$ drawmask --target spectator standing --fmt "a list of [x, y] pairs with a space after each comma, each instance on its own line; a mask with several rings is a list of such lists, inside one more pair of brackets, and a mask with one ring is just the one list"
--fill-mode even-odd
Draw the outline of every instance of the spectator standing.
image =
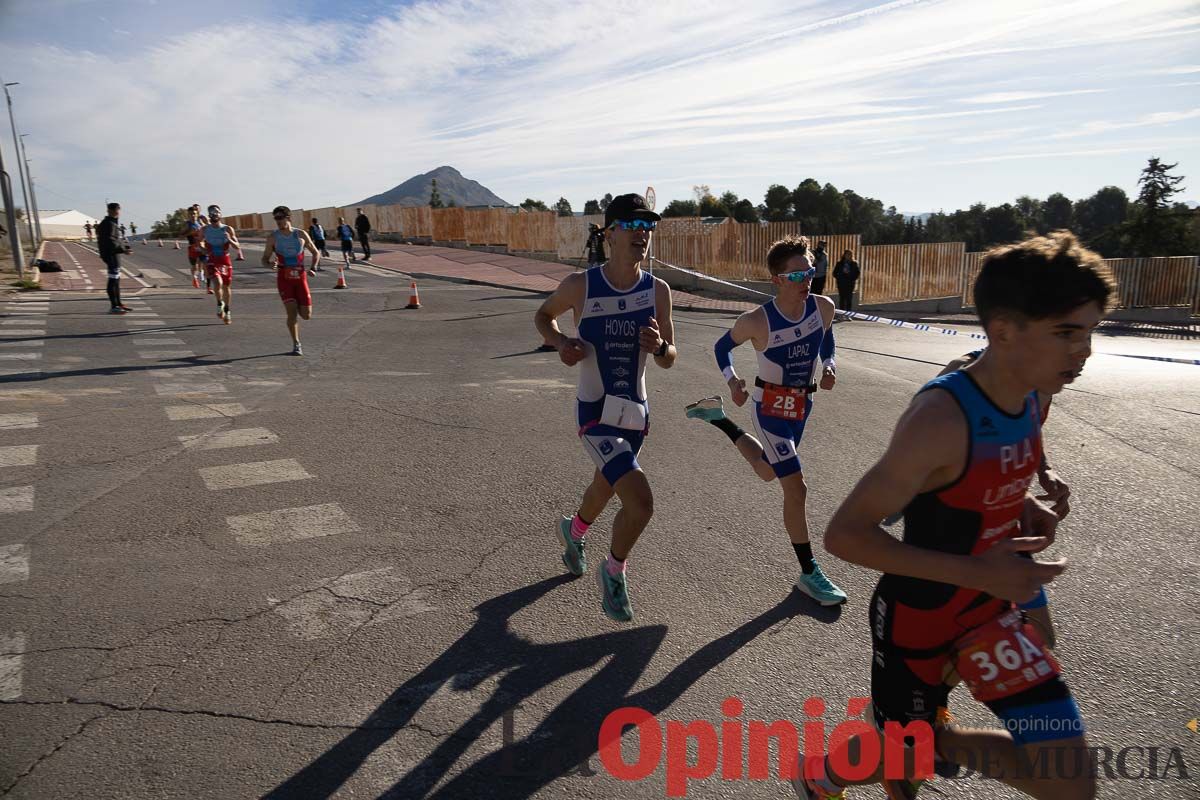
[[371, 230], [371, 225], [368, 218], [363, 212], [362, 208], [358, 208], [356, 219], [354, 224], [364, 253], [364, 261], [369, 261], [371, 257], [369, 238], [369, 234]]
[[605, 230], [593, 223], [589, 223], [589, 228], [590, 232], [586, 247], [587, 255], [587, 262], [589, 268], [597, 266], [605, 262], [604, 240]]
[[857, 282], [861, 273], [859, 263], [853, 259], [853, 250], [846, 249], [833, 270], [833, 276], [838, 288], [838, 303], [841, 310], [849, 312], [853, 310], [853, 296]]
[[136, 224], [132, 222], [129, 225], [129, 229], [132, 236], [136, 236], [137, 234]]
[[827, 242], [823, 241], [819, 241], [813, 255], [814, 256], [813, 265], [816, 271], [815, 275], [812, 281], [811, 290], [812, 294], [821, 295], [825, 294], [825, 287], [829, 264], [828, 256], [826, 250]]
[[[327, 250], [325, 232], [318, 219], [312, 218], [308, 229], [310, 237], [322, 256], [328, 258], [329, 254]], [[317, 271], [323, 271], [319, 264], [316, 267]]]
[[131, 249], [121, 242], [121, 227], [118, 221], [121, 206], [115, 202], [110, 202], [107, 206], [108, 215], [97, 225], [96, 234], [99, 255], [107, 267], [107, 283], [106, 290], [111, 303], [110, 313], [121, 314], [128, 312], [129, 308], [122, 304], [120, 294], [120, 254], [129, 253]]

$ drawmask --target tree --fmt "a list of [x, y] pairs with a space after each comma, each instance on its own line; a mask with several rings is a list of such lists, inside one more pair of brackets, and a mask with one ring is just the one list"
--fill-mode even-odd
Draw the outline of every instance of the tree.
[[760, 223], [760, 216], [758, 210], [750, 200], [746, 199], [741, 199], [735, 205], [732, 210], [733, 216], [736, 221], [742, 223]]
[[732, 216], [732, 210], [726, 206], [723, 202], [709, 193], [700, 201], [699, 210], [699, 214], [703, 217], [727, 217]]
[[729, 210], [731, 214], [738, 205], [740, 201], [740, 199], [736, 193], [732, 191], [724, 191], [719, 199], [722, 206]]
[[598, 200], [592, 199], [586, 201], [583, 211], [584, 215], [596, 215], [604, 213]]
[[1026, 230], [1033, 230], [1043, 234], [1047, 231], [1044, 221], [1044, 206], [1042, 201], [1027, 195], [1021, 195], [1014, 204]]
[[188, 209], [180, 208], [172, 212], [163, 220], [157, 221], [152, 224], [152, 234], [160, 236], [180, 236], [184, 235], [186, 227]]
[[848, 204], [843, 194], [830, 183], [826, 183], [822, 189], [819, 198], [817, 217], [819, 226], [819, 232], [823, 234], [830, 234], [842, 231], [849, 212]]
[[430, 208], [438, 209], [443, 208], [444, 204], [441, 198], [437, 187], [437, 183], [436, 179], [432, 179], [431, 184], [432, 184], [431, 193], [429, 204]]
[[694, 185], [692, 189], [697, 204], [700, 204], [706, 197], [711, 196], [711, 191], [709, 185]]
[[1128, 241], [1135, 255], [1143, 257], [1155, 255], [1173, 255], [1182, 252], [1177, 248], [1184, 247], [1188, 238], [1185, 217], [1177, 216], [1170, 207], [1170, 199], [1184, 189], [1180, 185], [1185, 177], [1169, 174], [1178, 164], [1164, 164], [1156, 157], [1151, 157], [1138, 180], [1140, 188], [1136, 208], [1127, 225]]
[[767, 190], [764, 197], [764, 214], [769, 222], [783, 221], [788, 219], [791, 212], [792, 194], [785, 185], [773, 184]]
[[1105, 186], [1090, 197], [1077, 201], [1074, 212], [1079, 234], [1084, 243], [1105, 257], [1118, 257], [1124, 254], [1126, 247], [1124, 224], [1129, 215], [1130, 203], [1124, 190], [1115, 186]]
[[799, 184], [792, 193], [793, 218], [800, 222], [800, 228], [803, 233], [817, 232], [820, 225], [821, 195], [822, 190], [820, 184], [812, 178], [807, 178]]
[[665, 218], [672, 217], [693, 217], [699, 215], [699, 210], [697, 202], [693, 200], [672, 200], [663, 210], [661, 215]]
[[555, 206], [555, 210], [560, 217], [569, 217], [573, 216], [573, 210], [568, 200], [564, 197], [560, 197]]
[[984, 244], [990, 246], [1012, 242], [1022, 239], [1025, 231], [1024, 221], [1017, 207], [1008, 203], [999, 206], [987, 208], [982, 215], [982, 221]]
[[602, 213], [606, 212], [607, 208], [613, 199], [613, 195], [610, 193], [606, 193], [603, 198], [599, 201], [599, 205]]
[[1072, 229], [1074, 222], [1073, 206], [1068, 197], [1060, 193], [1055, 193], [1046, 198], [1042, 208], [1042, 218], [1046, 231], [1065, 229]]
[[526, 198], [520, 205], [520, 208], [530, 211], [548, 211], [550, 210], [543, 201], [530, 198]]

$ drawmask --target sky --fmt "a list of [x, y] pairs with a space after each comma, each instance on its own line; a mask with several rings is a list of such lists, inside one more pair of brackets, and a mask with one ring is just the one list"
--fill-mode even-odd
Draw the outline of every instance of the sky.
[[[655, 187], [660, 207], [702, 184], [760, 202], [773, 182], [793, 187], [809, 176], [916, 214], [1061, 192], [1075, 200], [1113, 184], [1135, 195], [1138, 175], [1151, 155], [1179, 165], [1189, 202], [1200, 200], [1200, 4], [1195, 0], [986, 0], [819, 2], [804, 0], [670, 0], [574, 4], [553, 0], [329, 3], [312, 0], [211, 0], [187, 6], [168, 0], [0, 0], [0, 77], [10, 83], [18, 128], [24, 133], [41, 208], [73, 208], [100, 216], [106, 199], [120, 200], [124, 217], [144, 226], [191, 202], [219, 203], [228, 214], [267, 210], [278, 204], [307, 208], [353, 203], [441, 165], [452, 165], [514, 204], [530, 196], [552, 204], [562, 195], [579, 211], [587, 199]], [[0, 137], [8, 170], [16, 174], [7, 124]]]

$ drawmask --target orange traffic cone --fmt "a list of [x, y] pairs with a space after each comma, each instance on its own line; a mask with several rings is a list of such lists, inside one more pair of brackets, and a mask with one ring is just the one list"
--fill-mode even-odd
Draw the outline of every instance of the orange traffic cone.
[[175, 250], [179, 250], [180, 249], [180, 245], [178, 241], [174, 242], [174, 248]]
[[345, 279], [343, 266], [339, 264], [338, 271], [338, 281], [334, 289], [347, 289], [348, 287]]
[[416, 283], [411, 281], [410, 298], [408, 304], [405, 308], [408, 309], [420, 309], [420, 305], [419, 296]]

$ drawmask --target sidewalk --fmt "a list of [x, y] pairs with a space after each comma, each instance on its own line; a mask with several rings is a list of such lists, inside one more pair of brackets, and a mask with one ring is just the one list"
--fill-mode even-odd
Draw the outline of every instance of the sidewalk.
[[[372, 265], [398, 270], [419, 278], [432, 278], [459, 281], [547, 294], [553, 291], [565, 276], [577, 271], [573, 266], [514, 256], [453, 248], [372, 243]], [[756, 306], [750, 303], [706, 298], [680, 291], [673, 291], [673, 305], [676, 309], [724, 313], [740, 313]]]

